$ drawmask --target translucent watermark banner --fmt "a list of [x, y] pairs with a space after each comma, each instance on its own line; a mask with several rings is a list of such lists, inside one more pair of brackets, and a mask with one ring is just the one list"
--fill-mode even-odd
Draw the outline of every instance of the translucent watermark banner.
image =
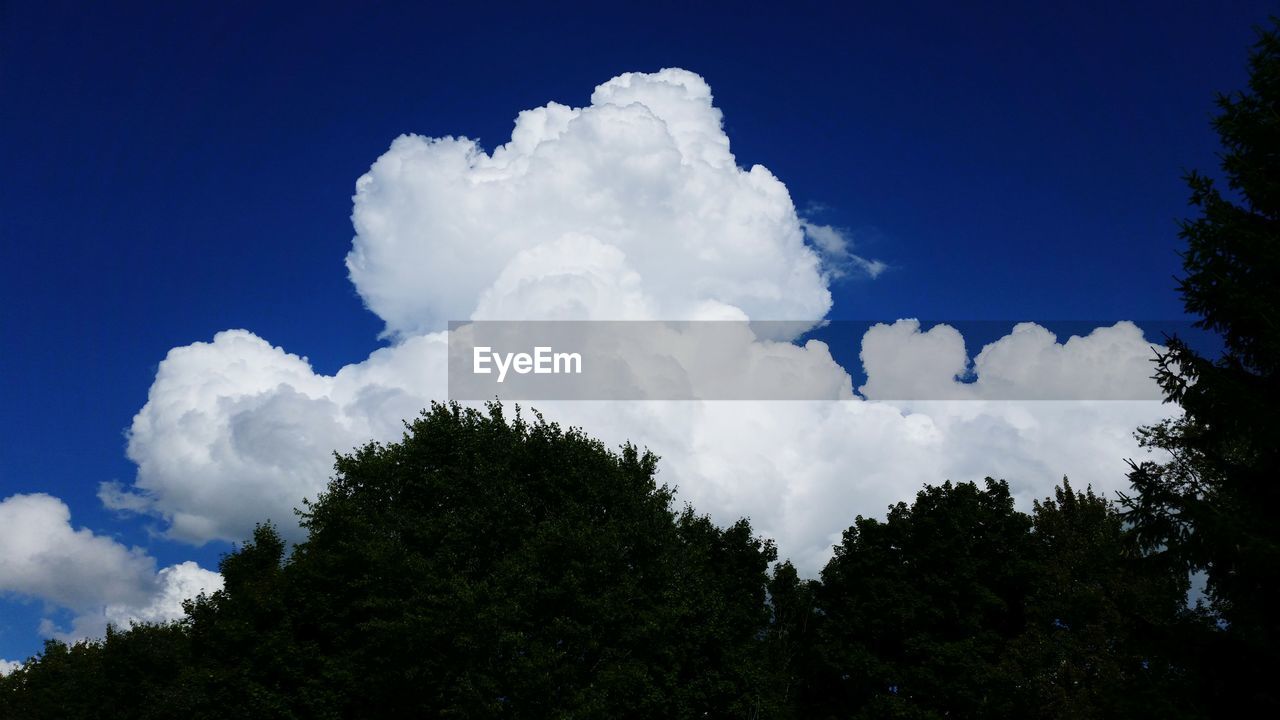
[[843, 320], [819, 323], [784, 321], [470, 321], [449, 323], [447, 392], [452, 400], [783, 400], [808, 401], [1059, 400], [1063, 401], [1162, 400], [1162, 392], [1153, 378], [1156, 358], [1171, 335], [1211, 351], [1212, 339], [1185, 321], [882, 321]]

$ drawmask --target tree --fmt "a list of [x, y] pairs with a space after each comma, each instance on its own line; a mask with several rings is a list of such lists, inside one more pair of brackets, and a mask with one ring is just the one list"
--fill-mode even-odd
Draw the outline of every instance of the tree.
[[[292, 605], [297, 599], [287, 588], [284, 568], [286, 544], [271, 524], [257, 525], [251, 540], [222, 558], [218, 566], [225, 586], [211, 595], [202, 595], [184, 605], [186, 612], [185, 626], [192, 654], [185, 683], [189, 695], [196, 700], [183, 716], [192, 718], [247, 717], [264, 718], [329, 717], [312, 695], [299, 694], [307, 684], [306, 673], [314, 668], [314, 660], [304, 640], [295, 636], [292, 625]], [[312, 712], [297, 713], [299, 707]]]
[[301, 512], [308, 537], [291, 552], [270, 524], [220, 562], [225, 588], [189, 602], [182, 623], [109, 631], [106, 640], [69, 645], [51, 641], [40, 658], [0, 681], [0, 717], [48, 718], [229, 717], [282, 718], [504, 717], [758, 717], [777, 708], [762, 647], [770, 616], [765, 594], [774, 546], [756, 537], [745, 519], [723, 528], [691, 509], [673, 510], [671, 490], [655, 482], [657, 457], [628, 445], [615, 453], [581, 432], [541, 420], [508, 419], [496, 403], [487, 413], [437, 404], [411, 424], [399, 443], [371, 444], [336, 459], [336, 474], [325, 493]]
[[182, 685], [190, 658], [189, 645], [182, 627], [176, 623], [164, 624], [136, 624], [125, 630], [108, 627], [105, 638], [68, 644], [58, 640], [47, 640], [41, 654], [10, 675], [0, 678], [0, 718], [23, 718], [27, 720], [86, 720], [109, 717], [149, 719], [184, 717], [191, 698]]
[[1274, 713], [1280, 710], [1280, 700], [1271, 681], [1280, 659], [1280, 524], [1277, 512], [1280, 495], [1280, 376], [1280, 157], [1280, 23], [1274, 22], [1270, 31], [1262, 32], [1251, 54], [1249, 90], [1218, 97], [1219, 114], [1213, 123], [1221, 141], [1225, 193], [1212, 178], [1193, 171], [1188, 177], [1192, 204], [1201, 215], [1181, 224], [1180, 237], [1187, 243], [1179, 289], [1187, 311], [1199, 317], [1196, 325], [1221, 337], [1222, 353], [1215, 359], [1204, 358], [1178, 337], [1158, 359], [1157, 377], [1168, 400], [1182, 406], [1182, 417], [1139, 431], [1144, 445], [1169, 454], [1166, 461], [1131, 462], [1131, 493], [1123, 498], [1127, 514], [1148, 552], [1163, 555], [1186, 571], [1202, 571], [1207, 579], [1206, 594], [1223, 630], [1203, 639], [1214, 660], [1216, 691]]
[[745, 715], [762, 702], [757, 646], [768, 619], [765, 597], [768, 564], [776, 557], [771, 544], [755, 538], [746, 520], [723, 529], [690, 510], [674, 512], [671, 491], [655, 483], [657, 457], [628, 445], [616, 454], [584, 434], [540, 419], [507, 418], [496, 403], [485, 412], [438, 404], [412, 424], [401, 443], [372, 444], [336, 460], [337, 473], [324, 494], [302, 512], [308, 535], [282, 569], [293, 642], [309, 647], [295, 661], [317, 657], [288, 694], [302, 703], [317, 697], [319, 707], [294, 707], [307, 716], [324, 709], [342, 717], [460, 716], [689, 717]]
[[1030, 571], [1027, 553], [1030, 519], [1015, 510], [1006, 483], [988, 479], [983, 489], [972, 483], [925, 487], [910, 507], [903, 502], [891, 507], [885, 521], [858, 516], [822, 573], [817, 595], [816, 672], [810, 680], [808, 714], [814, 717], [970, 717], [995, 714], [1005, 681], [998, 664], [1006, 643], [1022, 631], [1025, 623], [1025, 600]]
[[1185, 606], [1186, 580], [1155, 560], [1141, 556], [1114, 506], [1090, 492], [1076, 493], [1065, 480], [1052, 498], [1035, 504], [1032, 516], [1016, 511], [1006, 483], [987, 479], [983, 488], [969, 482], [924, 488], [910, 507], [903, 503], [891, 507], [885, 521], [859, 517], [822, 573], [812, 620], [816, 628], [810, 655], [799, 662], [805, 668], [799, 703], [801, 717], [977, 718], [1199, 717], [1197, 707], [1185, 701], [1186, 664], [1164, 643], [1188, 622]]
[[764, 640], [763, 657], [769, 686], [765, 695], [769, 702], [762, 710], [760, 717], [785, 718], [803, 718], [812, 715], [805, 692], [815, 668], [814, 648], [816, 640], [817, 619], [815, 611], [815, 594], [819, 585], [818, 581], [802, 579], [794, 566], [787, 561], [778, 564], [771, 575], [768, 587], [770, 618], [769, 626]]
[[1185, 688], [1195, 665], [1179, 649], [1178, 639], [1197, 629], [1195, 616], [1184, 607], [1189, 583], [1185, 574], [1171, 571], [1161, 558], [1143, 555], [1116, 506], [1089, 490], [1075, 492], [1066, 478], [1051, 498], [1034, 503], [1028, 549], [1035, 571], [1030, 575], [1025, 630], [1008, 646], [1001, 664], [1005, 675], [1014, 680], [1014, 703], [1020, 717], [1061, 718], [1145, 717], [1160, 718], [1199, 717], [1202, 713]]

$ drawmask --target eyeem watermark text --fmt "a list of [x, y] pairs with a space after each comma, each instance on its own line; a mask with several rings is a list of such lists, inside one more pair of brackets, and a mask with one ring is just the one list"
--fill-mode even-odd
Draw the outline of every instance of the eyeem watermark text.
[[[841, 320], [820, 324], [784, 321], [507, 321], [485, 320], [450, 322], [448, 336], [448, 398], [464, 402], [498, 399], [505, 401], [721, 400], [872, 401], [1142, 401], [1163, 399], [1160, 387], [1151, 380], [1151, 367], [1162, 337], [1177, 337], [1212, 352], [1212, 346], [1199, 341], [1196, 329], [1185, 321], [1048, 320], [1036, 321]], [[940, 362], [919, 363], [925, 356], [942, 358]]]
[[496, 366], [498, 383], [503, 383], [508, 371], [512, 370], [518, 374], [582, 374], [582, 359], [579, 353], [554, 352], [550, 346], [537, 346], [532, 353], [507, 353], [493, 352], [490, 346], [478, 346], [473, 349], [473, 374], [491, 374]]

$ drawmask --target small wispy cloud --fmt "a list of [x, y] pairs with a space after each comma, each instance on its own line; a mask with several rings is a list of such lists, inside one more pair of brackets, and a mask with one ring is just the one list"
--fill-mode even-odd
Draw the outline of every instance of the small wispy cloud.
[[849, 231], [835, 226], [815, 223], [807, 220], [802, 220], [801, 225], [807, 237], [820, 254], [830, 277], [835, 278], [845, 277], [853, 271], [861, 272], [873, 279], [888, 269], [888, 265], [880, 260], [866, 258], [854, 253]]

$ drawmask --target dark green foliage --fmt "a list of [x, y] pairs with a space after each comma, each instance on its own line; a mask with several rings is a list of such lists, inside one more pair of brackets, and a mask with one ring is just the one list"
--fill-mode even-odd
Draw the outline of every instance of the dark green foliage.
[[767, 571], [776, 554], [743, 520], [723, 529], [691, 510], [673, 511], [671, 492], [655, 483], [656, 459], [629, 446], [614, 454], [576, 430], [456, 407], [436, 406], [411, 425], [402, 443], [370, 445], [339, 459], [329, 490], [302, 512], [308, 538], [291, 552], [269, 524], [220, 563], [225, 589], [189, 602], [182, 623], [139, 627], [71, 647], [52, 641], [38, 660], [0, 682], [0, 718], [676, 717], [1194, 717], [1180, 692], [1186, 665], [1163, 643], [1185, 624], [1185, 577], [1140, 554], [1109, 503], [1066, 486], [1029, 516], [1015, 510], [1005, 482], [925, 487], [912, 505], [896, 504], [883, 521], [858, 517], [818, 582], [803, 580], [788, 562]]
[[803, 705], [804, 692], [815, 669], [813, 646], [816, 636], [815, 595], [819, 582], [801, 579], [794, 566], [788, 561], [777, 565], [770, 579], [768, 589], [771, 618], [763, 649], [768, 684], [764, 694], [769, 703], [762, 709], [761, 717], [788, 718], [806, 718]]
[[886, 521], [858, 517], [824, 571], [818, 592], [820, 672], [815, 690], [826, 716], [892, 717], [973, 716], [991, 707], [991, 692], [1003, 682], [997, 666], [1005, 643], [1024, 627], [1028, 558], [1019, 550], [1026, 546], [1030, 519], [1014, 510], [1006, 484], [989, 481], [985, 488], [964, 484], [925, 488], [911, 507], [902, 502], [890, 508]]
[[1182, 621], [1185, 581], [1170, 581], [1167, 569], [1141, 561], [1129, 543], [1116, 510], [1092, 493], [1074, 493], [1067, 484], [1052, 500], [1037, 504], [1032, 518], [1015, 510], [1006, 484], [988, 479], [984, 488], [971, 483], [925, 488], [913, 504], [892, 506], [885, 522], [858, 517], [822, 574], [814, 617], [816, 636], [803, 706], [807, 717], [926, 718], [963, 717], [1176, 717], [1195, 714], [1190, 706], [1177, 706], [1180, 671], [1159, 645], [1165, 629]]
[[1194, 172], [1188, 178], [1192, 202], [1201, 216], [1182, 224], [1185, 274], [1178, 285], [1187, 310], [1199, 317], [1198, 325], [1221, 336], [1224, 353], [1214, 361], [1201, 356], [1176, 338], [1159, 362], [1158, 377], [1168, 399], [1185, 409], [1184, 417], [1142, 430], [1139, 436], [1147, 446], [1168, 452], [1169, 461], [1134, 463], [1129, 477], [1134, 491], [1125, 500], [1129, 518], [1148, 552], [1162, 554], [1185, 569], [1206, 572], [1210, 607], [1225, 628], [1201, 639], [1217, 692], [1262, 714], [1280, 712], [1280, 698], [1272, 681], [1280, 660], [1280, 526], [1276, 513], [1280, 491], [1280, 300], [1280, 24], [1262, 34], [1251, 56], [1249, 90], [1219, 97], [1220, 116], [1213, 122], [1223, 144], [1222, 167], [1228, 189], [1224, 192], [1209, 178]]
[[224, 579], [224, 588], [210, 596], [202, 596], [186, 604], [186, 621], [192, 653], [191, 668], [185, 680], [187, 693], [202, 700], [190, 710], [189, 718], [231, 717], [280, 718], [296, 717], [289, 696], [301, 683], [301, 674], [307, 669], [300, 641], [291, 633], [291, 598], [284, 576], [285, 543], [271, 525], [259, 525], [252, 540], [221, 560], [219, 567]]
[[190, 659], [188, 639], [180, 626], [143, 624], [124, 632], [111, 628], [102, 640], [71, 645], [55, 640], [48, 640], [40, 656], [12, 675], [0, 678], [0, 718], [32, 720], [72, 720], [106, 718], [157, 719], [183, 717], [189, 701], [181, 683]]
[[762, 644], [771, 620], [765, 593], [774, 546], [756, 537], [745, 519], [723, 529], [692, 510], [673, 511], [671, 491], [655, 483], [656, 457], [628, 446], [615, 454], [581, 433], [538, 420], [507, 419], [496, 404], [488, 413], [437, 405], [413, 423], [401, 443], [367, 446], [336, 461], [337, 474], [324, 494], [302, 512], [308, 538], [291, 552], [269, 524], [220, 563], [225, 589], [188, 603], [182, 624], [111, 632], [103, 642], [49, 645], [40, 660], [0, 682], [0, 717], [117, 718], [673, 717], [753, 717], [773, 706]]
[[1079, 494], [1065, 481], [1052, 498], [1034, 504], [1029, 551], [1034, 567], [1026, 600], [1027, 613], [1025, 631], [1010, 644], [1003, 666], [1006, 677], [1014, 679], [1013, 697], [1022, 717], [1069, 718], [1138, 717], [1166, 718], [1198, 716], [1193, 696], [1186, 692], [1189, 659], [1176, 642], [1197, 629], [1196, 617], [1184, 607], [1189, 584], [1185, 575], [1141, 553], [1114, 505], [1088, 491]]
[[763, 602], [767, 568], [775, 551], [754, 537], [745, 520], [723, 531], [691, 511], [672, 513], [670, 491], [654, 483], [656, 457], [627, 446], [617, 455], [579, 432], [543, 422], [507, 421], [495, 405], [489, 415], [440, 405], [416, 421], [402, 444], [369, 446], [337, 461], [338, 474], [327, 492], [303, 514], [310, 538], [297, 548], [288, 571], [302, 602], [294, 618], [299, 636], [317, 638], [324, 661], [316, 676], [345, 703], [341, 715], [379, 717], [424, 714], [536, 716], [613, 716], [626, 712], [673, 718], [746, 711], [758, 683], [751, 648], [768, 621]]

